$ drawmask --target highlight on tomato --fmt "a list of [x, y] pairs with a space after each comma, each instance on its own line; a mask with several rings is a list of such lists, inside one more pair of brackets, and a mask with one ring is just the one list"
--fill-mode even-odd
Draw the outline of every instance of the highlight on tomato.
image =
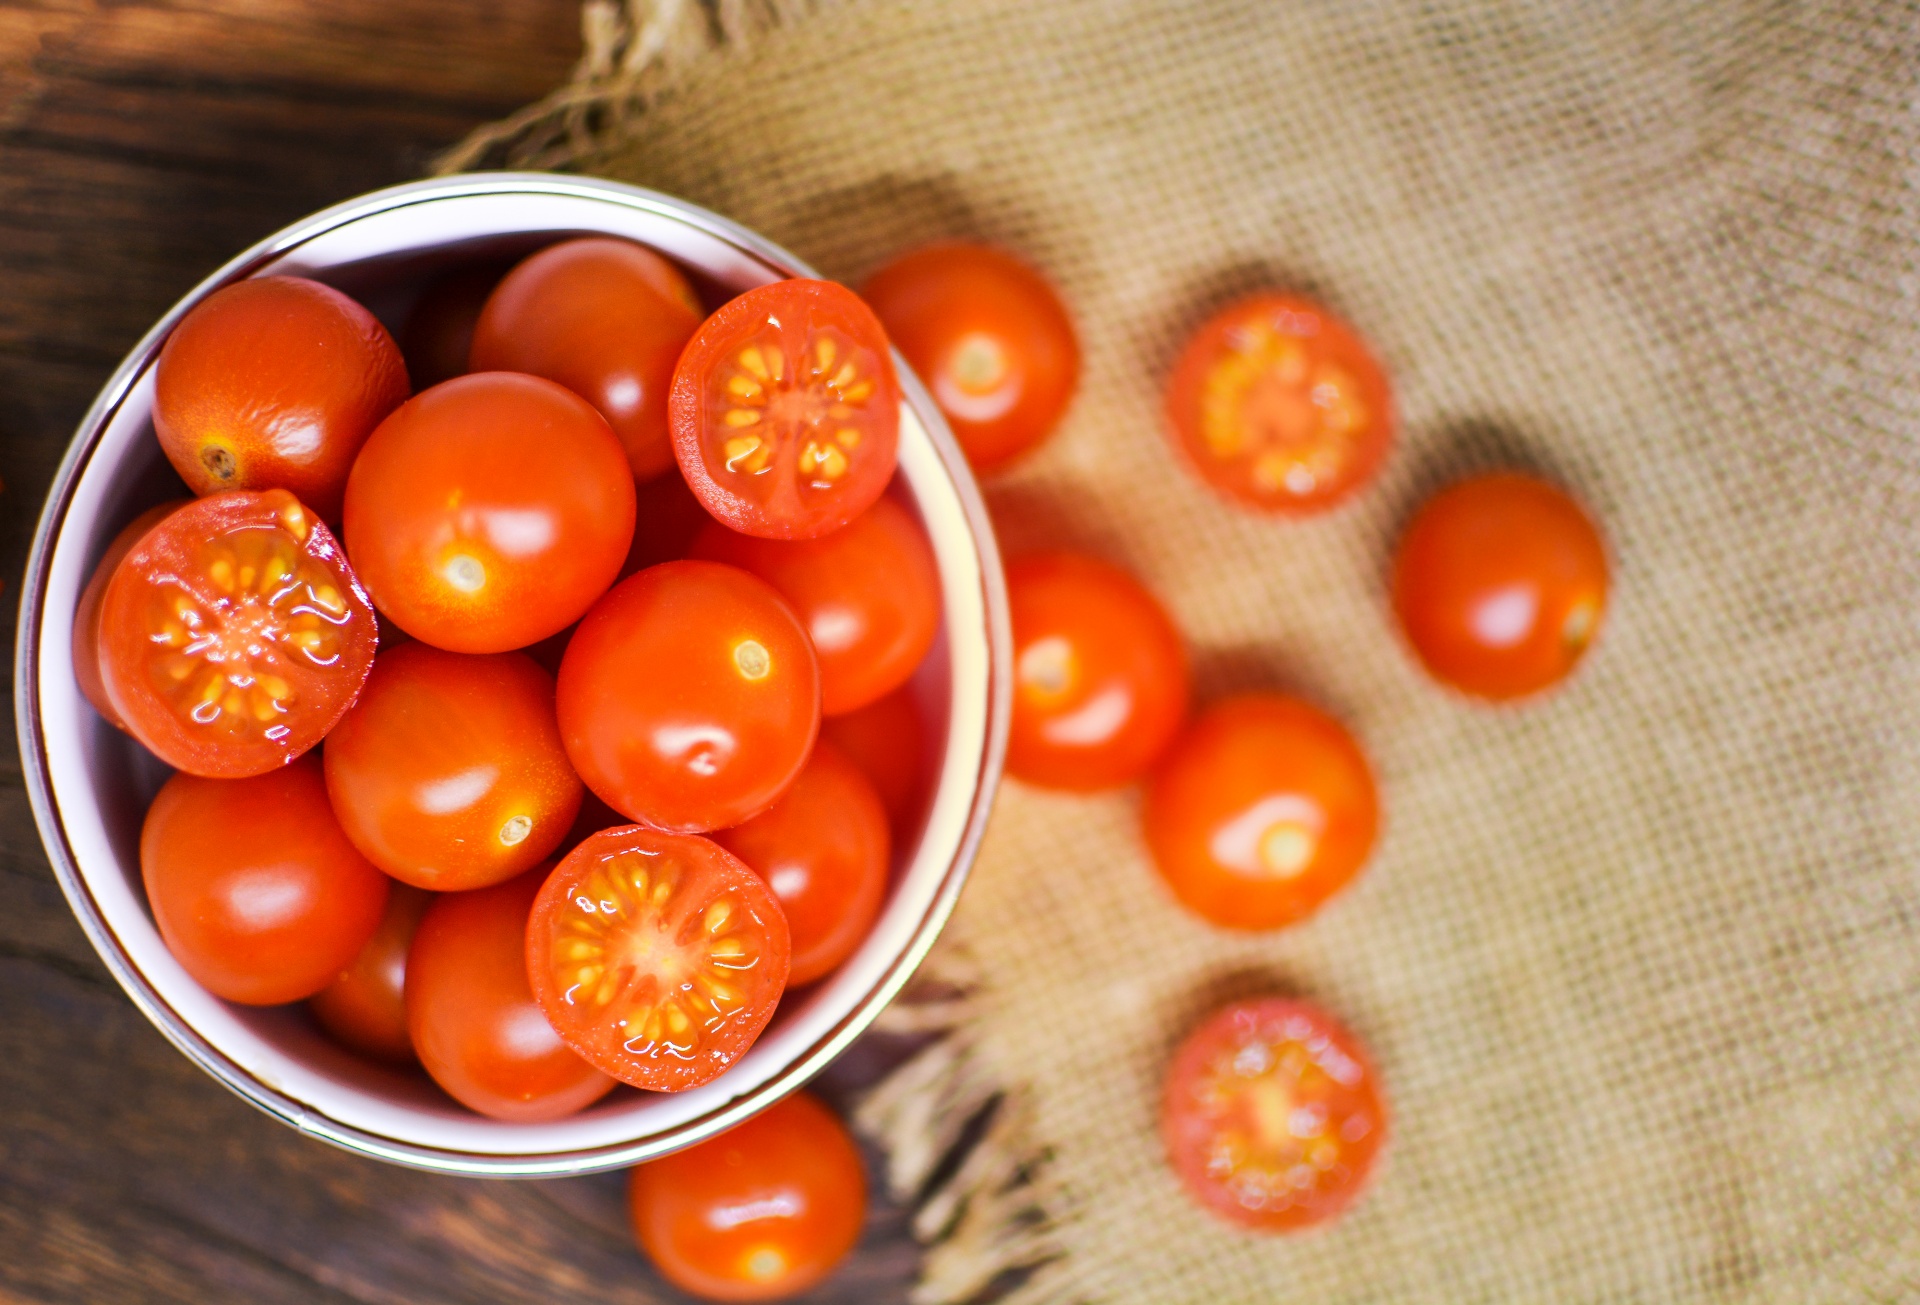
[[89, 703], [108, 722], [124, 732], [128, 729], [107, 695], [100, 667], [100, 614], [106, 588], [123, 557], [155, 524], [192, 499], [175, 499], [147, 509], [122, 528], [109, 543], [76, 602], [71, 641], [76, 682]]
[[406, 959], [419, 924], [434, 895], [404, 883], [391, 884], [386, 909], [373, 935], [336, 978], [309, 999], [308, 1006], [323, 1029], [338, 1043], [369, 1058], [395, 1064], [410, 1064], [416, 1060], [407, 1025], [405, 1003]]

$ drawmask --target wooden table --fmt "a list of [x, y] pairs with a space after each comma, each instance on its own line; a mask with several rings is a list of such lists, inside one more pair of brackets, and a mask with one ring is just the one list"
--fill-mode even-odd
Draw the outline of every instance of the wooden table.
[[[430, 157], [474, 126], [538, 96], [566, 74], [579, 49], [573, 0], [0, 0], [0, 578], [11, 615], [39, 507], [77, 420], [121, 356], [175, 299], [233, 253], [299, 216], [360, 192], [420, 175]], [[633, 1246], [625, 1224], [622, 1176], [520, 1183], [454, 1180], [381, 1165], [304, 1138], [233, 1097], [166, 1044], [107, 976], [62, 900], [29, 811], [12, 728], [0, 753], [0, 1302], [316, 1302], [654, 1302], [674, 1299]], [[900, 1210], [877, 1202], [855, 1259], [808, 1301], [900, 1300], [916, 1260]], [[861, 1072], [857, 1055], [822, 1086], [843, 1097]], [[15, 631], [5, 628], [9, 695]]]

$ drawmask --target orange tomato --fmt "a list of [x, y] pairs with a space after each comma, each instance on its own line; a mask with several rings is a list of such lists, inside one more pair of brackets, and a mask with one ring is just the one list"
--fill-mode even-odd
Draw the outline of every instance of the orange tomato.
[[100, 667], [100, 611], [106, 588], [121, 560], [150, 529], [174, 510], [194, 500], [176, 499], [147, 509], [121, 530], [107, 546], [76, 603], [71, 639], [75, 677], [83, 695], [101, 716], [118, 729], [125, 731], [127, 727], [107, 695]]
[[821, 738], [836, 747], [865, 774], [885, 807], [894, 840], [901, 840], [913, 832], [925, 801], [929, 767], [927, 728], [920, 705], [907, 685], [876, 701], [849, 713], [822, 719]]
[[322, 1027], [341, 1045], [375, 1059], [402, 1065], [416, 1060], [407, 1026], [404, 993], [407, 955], [419, 923], [433, 896], [408, 884], [392, 884], [386, 910], [373, 936], [339, 975], [309, 999], [309, 1007]]

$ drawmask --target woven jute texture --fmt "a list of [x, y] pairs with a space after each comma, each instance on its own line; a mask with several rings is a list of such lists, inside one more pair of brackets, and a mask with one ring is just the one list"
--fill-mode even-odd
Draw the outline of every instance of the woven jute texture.
[[[1015, 1095], [1044, 1170], [1047, 1264], [1018, 1288], [1022, 1300], [1115, 1302], [1416, 1301], [1894, 1301], [1920, 1296], [1920, 9], [1863, 3], [1329, 4], [1321, 0], [849, 3], [797, 13], [670, 4], [589, 13], [618, 43], [591, 56], [584, 83], [481, 146], [659, 187], [727, 212], [851, 283], [907, 245], [958, 234], [1010, 246], [1056, 280], [1084, 333], [1084, 385], [1057, 439], [986, 489], [1007, 549], [1077, 546], [1130, 566], [1166, 602], [1192, 643], [1198, 700], [1259, 686], [1298, 691], [1341, 715], [1366, 743], [1383, 783], [1385, 835], [1363, 880], [1310, 923], [1272, 936], [1232, 936], [1184, 916], [1158, 884], [1138, 834], [1138, 793], [1074, 799], [1008, 784], [949, 940], [972, 964], [965, 1074]], [[1231, 995], [1306, 994], [1340, 1014], [1374, 1049], [1395, 1109], [1392, 1149], [1369, 1199], [1332, 1230], [1290, 1240], [1237, 1234], [1190, 1205], [1163, 1161], [1155, 1128], [1162, 1073], [1182, 1032]], [[1608, 628], [1565, 690], [1517, 710], [1477, 707], [1427, 682], [1397, 640], [1383, 589], [1393, 538], [1415, 504], [1454, 476], [1499, 465], [1533, 468], [1576, 490], [1603, 523], [1617, 568]], [[1177, 465], [1160, 431], [1159, 391], [1182, 337], [1232, 295], [1279, 285], [1331, 303], [1375, 343], [1397, 386], [1405, 433], [1377, 485], [1332, 515], [1295, 523], [1225, 507]], [[926, 1300], [978, 1285], [959, 1269]]]

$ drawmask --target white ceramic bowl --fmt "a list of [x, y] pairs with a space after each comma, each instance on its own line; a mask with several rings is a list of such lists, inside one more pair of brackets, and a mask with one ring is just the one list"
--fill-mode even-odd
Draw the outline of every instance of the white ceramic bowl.
[[342, 1147], [418, 1168], [506, 1176], [561, 1175], [626, 1165], [688, 1145], [733, 1125], [798, 1087], [847, 1047], [910, 978], [950, 913], [978, 845], [1001, 769], [1009, 704], [1007, 603], [991, 527], [963, 458], [934, 405], [904, 364], [899, 479], [930, 535], [941, 575], [945, 621], [934, 651], [914, 682], [929, 717], [933, 789], [917, 835], [901, 839], [890, 898], [869, 939], [836, 974], [789, 1000], [746, 1058], [707, 1087], [671, 1096], [622, 1089], [573, 1118], [542, 1124], [501, 1123], [462, 1110], [421, 1078], [383, 1070], [333, 1047], [298, 1008], [257, 1009], [226, 1004], [201, 989], [166, 951], [144, 901], [136, 848], [143, 812], [167, 772], [152, 756], [101, 720], [81, 696], [71, 670], [70, 630], [76, 600], [106, 542], [141, 508], [182, 492], [152, 433], [153, 363], [169, 330], [197, 301], [234, 280], [276, 273], [312, 276], [354, 295], [395, 327], [428, 277], [467, 260], [517, 255], [570, 235], [608, 233], [656, 248], [688, 271], [712, 303], [771, 280], [815, 274], [786, 251], [707, 211], [637, 187], [560, 175], [491, 173], [409, 184], [344, 203], [278, 232], [203, 281], [145, 336], [102, 390], [68, 450], [39, 523], [22, 594], [16, 673], [17, 723], [33, 809], [63, 890], [101, 958], [142, 1011], [184, 1053], [240, 1095], [289, 1124]]

